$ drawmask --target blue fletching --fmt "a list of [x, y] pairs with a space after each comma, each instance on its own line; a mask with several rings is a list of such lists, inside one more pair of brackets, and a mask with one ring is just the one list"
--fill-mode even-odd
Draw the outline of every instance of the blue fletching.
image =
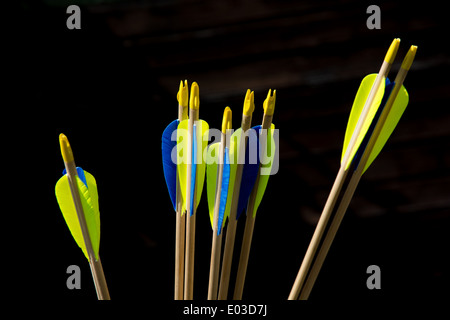
[[81, 167], [76, 167], [78, 176], [83, 183], [84, 183], [87, 188], [88, 188], [86, 179], [84, 171]]
[[197, 153], [197, 144], [196, 129], [196, 125], [194, 124], [193, 128], [192, 149], [192, 156], [191, 177], [191, 183], [190, 204], [190, 216], [192, 216], [194, 212], [194, 199], [196, 180], [197, 159], [196, 157]]
[[238, 201], [238, 207], [236, 215], [237, 220], [247, 206], [249, 197], [256, 181], [259, 169], [260, 162], [259, 155], [259, 132], [261, 129], [261, 125], [249, 129], [248, 136], [248, 140], [246, 148], [245, 159], [245, 163], [243, 169], [242, 177], [239, 196]]
[[165, 179], [174, 210], [176, 211], [176, 192], [177, 170], [177, 164], [173, 162], [171, 157], [172, 151], [176, 147], [177, 143], [175, 134], [175, 141], [172, 141], [172, 135], [174, 131], [176, 131], [180, 120], [174, 120], [169, 124], [163, 132], [162, 137], [162, 156], [163, 168]]
[[354, 170], [356, 171], [364, 153], [373, 132], [378, 121], [391, 93], [391, 92], [395, 85], [395, 81], [391, 83], [387, 77], [386, 79], [385, 92], [382, 100], [379, 107], [365, 136], [352, 161], [352, 163], [354, 166]]
[[225, 211], [226, 208], [228, 191], [230, 176], [230, 167], [229, 152], [228, 148], [225, 147], [224, 161], [223, 170], [221, 193], [219, 210], [218, 225], [218, 231], [217, 235], [220, 235], [222, 228]]
[[[77, 173], [77, 174], [80, 179], [85, 185], [88, 188], [85, 175], [84, 172], [84, 170], [80, 167], [76, 167]], [[63, 174], [64, 176], [67, 172], [65, 168], [63, 171]]]

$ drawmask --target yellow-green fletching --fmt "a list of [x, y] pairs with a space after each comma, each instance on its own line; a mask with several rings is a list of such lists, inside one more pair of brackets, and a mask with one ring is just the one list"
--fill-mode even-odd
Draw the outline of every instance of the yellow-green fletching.
[[345, 165], [345, 170], [350, 166], [351, 162], [364, 138], [376, 113], [384, 95], [385, 87], [385, 79], [383, 78], [380, 86], [371, 105], [366, 119], [358, 136], [355, 144], [350, 154], [347, 164], [342, 163], [349, 144], [358, 121], [362, 112], [366, 101], [372, 88], [374, 82], [378, 74], [370, 74], [363, 79], [356, 95], [352, 108], [348, 122], [345, 136], [343, 150], [342, 149], [341, 165]]
[[[275, 142], [273, 136], [273, 131], [276, 125], [272, 124], [270, 130], [267, 130], [267, 150], [263, 156], [262, 154], [261, 165], [261, 173], [270, 173], [273, 164], [273, 160], [275, 152]], [[259, 177], [259, 181], [257, 186], [254, 186], [257, 188], [257, 192], [254, 206], [253, 211], [253, 217], [255, 217], [258, 208], [261, 202], [266, 189], [270, 174], [261, 174]]]
[[[95, 179], [90, 173], [84, 171], [86, 179], [87, 187], [76, 175], [76, 180], [78, 188], [88, 230], [96, 259], [98, 259], [99, 246], [100, 240], [100, 216], [99, 212], [97, 186]], [[56, 197], [64, 218], [74, 239], [83, 252], [87, 259], [89, 259], [81, 230], [71, 192], [67, 175], [65, 175], [59, 179], [55, 187], [55, 191]]]
[[198, 145], [197, 162], [196, 185], [195, 187], [196, 191], [196, 197], [197, 197], [195, 206], [197, 207], [200, 201], [203, 189], [205, 179], [206, 167], [206, 162], [203, 157], [207, 148], [209, 139], [209, 124], [202, 120], [199, 120], [197, 127], [197, 147]]
[[177, 130], [177, 170], [180, 187], [181, 192], [183, 201], [182, 202], [182, 215], [186, 210], [186, 185], [187, 165], [188, 157], [187, 150], [188, 152], [187, 143], [188, 120], [184, 120], [179, 123]]
[[390, 136], [398, 123], [403, 113], [406, 108], [409, 101], [409, 96], [407, 91], [403, 85], [399, 91], [397, 96], [386, 119], [385, 123], [381, 130], [380, 134], [374, 146], [363, 171], [364, 173], [381, 151]]
[[[186, 195], [187, 181], [186, 177], [187, 173], [187, 163], [191, 156], [187, 154], [188, 120], [184, 120], [179, 123], [177, 130], [177, 167], [181, 192], [183, 201], [182, 206], [182, 212], [186, 211]], [[206, 122], [202, 120], [196, 121], [197, 133], [197, 158], [196, 187], [196, 205], [197, 207], [201, 197], [203, 187], [206, 168], [206, 162], [202, 159], [208, 144], [209, 126]]]
[[206, 160], [207, 162], [206, 178], [207, 180], [207, 199], [210, 218], [211, 224], [213, 228], [214, 215], [215, 195], [216, 194], [217, 182], [219, 153], [219, 147], [220, 143], [218, 142], [213, 144], [208, 147]]

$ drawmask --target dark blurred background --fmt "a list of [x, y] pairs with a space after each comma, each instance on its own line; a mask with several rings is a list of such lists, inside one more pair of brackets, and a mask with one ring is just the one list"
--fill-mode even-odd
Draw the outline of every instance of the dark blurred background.
[[[112, 298], [116, 300], [172, 300], [173, 293], [175, 217], [166, 188], [161, 163], [161, 135], [166, 125], [177, 117], [177, 93], [180, 80], [196, 81], [200, 88], [200, 117], [216, 129], [220, 126], [225, 105], [233, 108], [233, 128], [240, 127], [242, 105], [247, 88], [255, 91], [254, 126], [262, 121], [262, 104], [270, 88], [278, 90], [274, 122], [280, 131], [280, 171], [271, 178], [257, 218], [243, 299], [283, 301], [287, 298], [338, 170], [347, 120], [359, 83], [366, 74], [377, 72], [393, 37], [403, 40], [390, 77], [395, 76], [410, 45], [418, 45], [416, 60], [405, 82], [410, 95], [408, 108], [385, 148], [361, 181], [309, 299], [349, 299], [448, 298], [450, 282], [450, 140], [448, 22], [441, 2], [291, 1], [189, 1], [49, 0], [44, 1], [18, 1], [10, 14], [15, 22], [11, 26], [14, 75], [10, 77], [15, 133], [27, 135], [27, 157], [21, 156], [22, 146], [11, 143], [13, 159], [22, 159], [21, 191], [16, 193], [22, 233], [11, 241], [11, 248], [24, 260], [14, 263], [11, 279], [21, 291], [27, 286], [32, 298], [96, 300], [88, 263], [73, 240], [60, 213], [54, 194], [54, 186], [64, 168], [57, 138], [62, 131], [72, 144], [77, 164], [94, 175], [98, 182], [101, 217], [101, 237], [100, 254]], [[204, 194], [198, 209], [194, 298], [206, 300], [212, 234], [207, 213], [207, 202]], [[82, 290], [68, 290], [66, 268], [73, 264], [80, 265], [82, 274]], [[368, 30], [366, 7], [375, 3], [381, 8], [381, 30]], [[68, 30], [66, 9], [72, 3], [81, 7], [81, 30]], [[381, 268], [381, 290], [368, 290], [366, 268], [373, 263]], [[235, 252], [238, 256], [245, 219], [239, 222]], [[232, 292], [237, 256], [234, 263], [230, 292]]]

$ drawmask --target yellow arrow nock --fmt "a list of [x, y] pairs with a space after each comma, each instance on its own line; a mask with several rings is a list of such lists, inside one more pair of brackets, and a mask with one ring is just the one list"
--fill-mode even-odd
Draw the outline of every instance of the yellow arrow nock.
[[226, 133], [226, 131], [227, 129], [231, 129], [232, 114], [231, 109], [227, 106], [224, 111], [222, 125], [222, 133]]
[[395, 58], [399, 47], [400, 41], [400, 40], [401, 39], [397, 38], [395, 39], [394, 39], [390, 46], [384, 59], [387, 63], [392, 64]]
[[417, 46], [412, 45], [409, 50], [402, 63], [401, 68], [407, 70], [409, 70], [413, 62], [417, 50]]
[[193, 82], [191, 87], [190, 102], [190, 106], [189, 104], [190, 109], [193, 109], [198, 110], [199, 108], [200, 103], [199, 96], [199, 87], [197, 83], [195, 82]]
[[64, 134], [61, 133], [59, 137], [61, 151], [64, 162], [67, 163], [74, 161], [73, 153], [71, 147], [67, 138]]
[[271, 97], [272, 90], [270, 89], [268, 93], [267, 97], [263, 103], [264, 113], [269, 116], [273, 115], [275, 106], [276, 98], [276, 90], [273, 91], [273, 95]]
[[249, 89], [248, 89], [245, 97], [243, 109], [243, 114], [247, 116], [251, 116], [253, 112], [255, 107], [254, 100], [254, 91], [252, 91]]
[[187, 107], [188, 105], [188, 83], [186, 79], [183, 86], [183, 81], [180, 81], [180, 83], [179, 90], [177, 94], [177, 98], [179, 105], [183, 107]]

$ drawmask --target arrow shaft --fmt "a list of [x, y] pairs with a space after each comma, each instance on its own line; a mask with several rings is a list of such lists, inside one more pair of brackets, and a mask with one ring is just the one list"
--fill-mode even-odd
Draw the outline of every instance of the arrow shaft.
[[[176, 236], [175, 243], [176, 241], [175, 254], [175, 277], [174, 300], [183, 300], [184, 296], [184, 289], [185, 247], [186, 221], [186, 214], [183, 214], [182, 209], [182, 199], [179, 179], [178, 174], [178, 170], [177, 168], [176, 183]], [[187, 106], [183, 106], [179, 103], [178, 112], [178, 119], [180, 122], [187, 119]]]
[[[238, 268], [234, 293], [233, 296], [233, 300], [241, 300], [242, 298], [244, 285], [245, 281], [249, 258], [255, 222], [255, 218], [252, 213], [254, 208], [255, 200], [252, 201], [252, 194], [248, 205], [246, 221], [243, 237]], [[257, 185], [259, 178], [259, 176], [256, 181], [255, 185]]]
[[218, 300], [227, 300], [231, 269], [232, 259], [234, 248], [237, 224], [236, 216], [237, 212], [242, 175], [245, 159], [246, 146], [248, 138], [245, 133], [251, 126], [252, 116], [243, 114], [242, 117], [241, 127], [242, 129], [241, 140], [239, 144], [238, 163], [236, 169], [236, 173], [231, 205], [229, 220], [227, 230], [221, 273]]
[[91, 263], [91, 259], [90, 261], [90, 266], [97, 294], [99, 300], [110, 300], [109, 290], [108, 289], [103, 269], [100, 258], [100, 256], [98, 260], [93, 259]]
[[222, 243], [222, 232], [217, 236], [217, 228], [213, 230], [212, 243], [212, 248], [211, 255], [210, 270], [208, 290], [208, 300], [217, 300], [218, 290], [219, 270], [220, 258]]
[[303, 286], [310, 269], [320, 243], [331, 216], [339, 195], [344, 184], [348, 172], [342, 164], [339, 170], [331, 191], [323, 210], [308, 248], [288, 298], [289, 300], [293, 300], [297, 299]]
[[[254, 226], [256, 217], [253, 214], [257, 192], [257, 187], [259, 183], [261, 166], [260, 164], [259, 172], [255, 182], [254, 187], [250, 195], [246, 215], [246, 222], [242, 242], [239, 262], [236, 279], [235, 288], [233, 296], [233, 300], [241, 300], [242, 298], [247, 269], [248, 265], [249, 257], [253, 235]], [[262, 124], [262, 130], [266, 130], [270, 129], [273, 117], [273, 115], [264, 114]], [[260, 156], [266, 153], [267, 143], [267, 134], [260, 136]]]
[[188, 123], [188, 137], [187, 151], [188, 157], [186, 183], [186, 207], [187, 211], [186, 218], [186, 241], [185, 264], [185, 273], [184, 300], [193, 300], [194, 265], [195, 247], [196, 209], [196, 188], [194, 188], [194, 195], [193, 199], [194, 203], [193, 207], [193, 211], [191, 214], [191, 186], [192, 162], [193, 140], [193, 136], [194, 122], [199, 119], [199, 110], [197, 109], [190, 108], [190, 115]]
[[184, 274], [185, 242], [186, 220], [186, 214], [182, 215], [181, 208], [181, 195], [178, 182], [177, 183], [177, 201], [176, 224], [176, 233], [175, 264], [175, 285], [174, 300], [183, 300], [184, 288]]
[[333, 241], [347, 209], [362, 175], [352, 175], [347, 187], [330, 224], [316, 257], [314, 257], [314, 262], [307, 279], [300, 293], [299, 298], [301, 300], [307, 300], [313, 287]]
[[213, 223], [212, 246], [210, 267], [210, 271], [208, 293], [208, 300], [217, 300], [218, 289], [219, 271], [220, 258], [222, 239], [222, 232], [218, 236], [218, 230], [219, 214], [221, 195], [221, 189], [223, 178], [224, 159], [226, 140], [226, 134], [222, 131], [221, 138], [221, 142], [219, 147], [219, 151], [218, 176], [216, 186], [216, 193], [214, 209]]

